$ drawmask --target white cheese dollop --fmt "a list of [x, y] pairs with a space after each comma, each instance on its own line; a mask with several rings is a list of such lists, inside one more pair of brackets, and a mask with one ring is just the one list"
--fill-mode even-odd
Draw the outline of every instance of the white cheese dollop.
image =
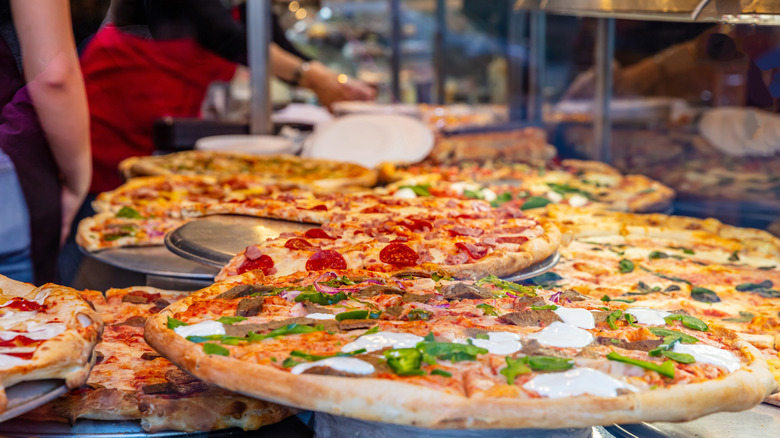
[[576, 396], [586, 394], [605, 397], [616, 397], [618, 389], [624, 389], [632, 391], [638, 391], [635, 387], [594, 369], [586, 368], [574, 368], [564, 372], [541, 374], [535, 377], [523, 385], [523, 388], [550, 398], [558, 398]]
[[481, 188], [481, 186], [477, 184], [466, 182], [455, 182], [450, 185], [450, 189], [457, 193], [458, 195], [462, 195], [466, 190], [473, 191], [479, 191]]
[[587, 329], [595, 329], [595, 320], [593, 315], [588, 309], [572, 308], [568, 308], [560, 306], [553, 311], [562, 319], [564, 323], [577, 327]]
[[415, 192], [411, 188], [405, 187], [396, 191], [393, 195], [395, 198], [406, 199], [415, 199], [417, 196]]
[[488, 188], [484, 188], [480, 191], [482, 196], [485, 201], [490, 202], [494, 201], [497, 199], [497, 195], [495, 192]]
[[532, 334], [527, 337], [537, 340], [541, 344], [555, 347], [566, 348], [581, 348], [593, 342], [594, 338], [589, 332], [571, 325], [556, 321], [538, 332]]
[[578, 194], [574, 193], [568, 200], [570, 206], [575, 207], [581, 207], [587, 205], [589, 201], [585, 196]]
[[193, 325], [181, 326], [174, 328], [174, 331], [181, 336], [185, 338], [189, 336], [203, 336], [222, 335], [226, 334], [223, 324], [217, 321], [210, 320], [206, 321], [203, 321]]
[[708, 363], [725, 368], [731, 373], [741, 368], [741, 363], [733, 353], [719, 348], [707, 345], [684, 344], [677, 342], [673, 348], [673, 352], [690, 354], [695, 358], [697, 362], [701, 362]]
[[352, 342], [345, 345], [341, 350], [343, 352], [350, 352], [365, 348], [367, 352], [380, 350], [387, 347], [397, 348], [411, 348], [416, 346], [419, 342], [424, 341], [422, 337], [406, 333], [397, 333], [381, 331], [376, 333], [362, 336]]
[[554, 203], [559, 203], [563, 200], [563, 196], [560, 194], [556, 192], [552, 191], [547, 191], [546, 196], [547, 198]]
[[631, 314], [636, 318], [638, 323], [648, 325], [666, 325], [664, 318], [671, 315], [669, 312], [652, 309], [641, 307], [636, 307], [625, 310], [625, 313]]
[[312, 313], [305, 316], [308, 318], [320, 320], [330, 320], [335, 319], [335, 315], [333, 314], [321, 313]]
[[348, 357], [333, 357], [313, 362], [299, 364], [293, 367], [290, 371], [293, 374], [300, 374], [309, 369], [315, 367], [328, 367], [338, 371], [354, 374], [365, 375], [373, 373], [375, 369], [373, 365], [360, 359]]
[[520, 342], [521, 336], [515, 333], [507, 332], [489, 332], [488, 335], [489, 339], [471, 338], [473, 345], [488, 350], [489, 353], [502, 355], [506, 355], [514, 353], [522, 349], [522, 345]]

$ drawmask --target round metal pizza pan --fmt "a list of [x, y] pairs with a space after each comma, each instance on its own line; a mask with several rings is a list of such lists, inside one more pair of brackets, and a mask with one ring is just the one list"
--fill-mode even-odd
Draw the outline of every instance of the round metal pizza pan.
[[610, 426], [606, 428], [613, 435], [620, 438], [685, 438], [689, 437], [706, 438], [780, 437], [780, 409], [767, 404], [761, 404], [749, 410], [740, 412], [721, 412], [683, 423], [668, 423], [660, 422]]
[[318, 225], [272, 219], [233, 215], [215, 215], [187, 223], [167, 234], [165, 238], [165, 245], [173, 253], [185, 259], [213, 267], [220, 268], [228, 263], [232, 257], [248, 246], [276, 237], [285, 232], [305, 231]]
[[540, 262], [526, 268], [511, 275], [501, 278], [505, 281], [515, 282], [527, 279], [543, 274], [553, 268], [560, 261], [560, 253], [557, 251], [547, 258]]
[[212, 280], [218, 274], [218, 269], [184, 259], [172, 253], [165, 246], [151, 246], [149, 247], [114, 248], [95, 252], [88, 252], [80, 247], [82, 252], [88, 256], [108, 265], [127, 270], [144, 274], [165, 277]]
[[6, 410], [0, 414], [0, 422], [4, 422], [38, 407], [66, 393], [68, 389], [63, 379], [48, 379], [22, 382], [5, 389], [8, 400], [8, 404]]

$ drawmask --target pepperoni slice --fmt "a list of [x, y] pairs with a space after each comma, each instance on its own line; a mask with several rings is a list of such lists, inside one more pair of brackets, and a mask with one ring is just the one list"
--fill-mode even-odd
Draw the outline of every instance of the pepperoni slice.
[[461, 236], [478, 237], [484, 234], [484, 230], [477, 228], [462, 226], [455, 226], [448, 230], [448, 231], [451, 236]]
[[366, 214], [379, 213], [388, 213], [389, 210], [385, 207], [380, 205], [376, 205], [374, 206], [368, 207], [361, 210], [360, 213]]
[[21, 311], [36, 311], [41, 309], [42, 305], [35, 302], [19, 298], [13, 298], [11, 302], [2, 307], [17, 309]]
[[529, 238], [525, 236], [502, 236], [495, 239], [497, 243], [508, 243], [519, 244], [527, 242]]
[[419, 257], [416, 251], [415, 251], [404, 243], [394, 242], [389, 244], [380, 251], [380, 260], [384, 263], [390, 264], [396, 266], [416, 266]]
[[304, 237], [311, 238], [329, 239], [333, 240], [336, 238], [332, 237], [320, 228], [313, 228], [308, 230], [304, 233]]
[[284, 247], [288, 249], [293, 249], [307, 251], [316, 251], [316, 247], [304, 239], [300, 238], [292, 238], [285, 243]]
[[458, 242], [455, 246], [460, 249], [467, 252], [471, 258], [476, 259], [480, 259], [486, 256], [488, 252], [488, 248], [486, 248], [471, 244]]
[[320, 250], [315, 253], [307, 260], [306, 269], [310, 271], [316, 270], [337, 269], [347, 269], [347, 263], [341, 254], [334, 250]]
[[237, 269], [237, 274], [242, 274], [249, 271], [254, 270], [260, 269], [266, 275], [271, 275], [275, 272], [274, 267], [274, 263], [272, 259], [267, 255], [262, 255], [254, 260], [248, 259]]
[[433, 229], [433, 224], [427, 220], [411, 219], [407, 219], [399, 223], [400, 225], [405, 227], [412, 231], [425, 231], [426, 229], [431, 230]]
[[327, 206], [323, 204], [320, 204], [313, 207], [307, 209], [305, 210], [320, 211], [328, 211], [328, 210]]

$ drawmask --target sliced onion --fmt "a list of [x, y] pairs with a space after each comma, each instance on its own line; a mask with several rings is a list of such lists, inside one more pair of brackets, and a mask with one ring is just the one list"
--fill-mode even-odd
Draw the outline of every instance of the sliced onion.
[[520, 297], [510, 292], [506, 292], [506, 295], [514, 298], [520, 298]]
[[406, 291], [406, 288], [403, 284], [399, 279], [393, 278], [394, 281], [399, 288], [400, 289]]
[[288, 290], [281, 293], [280, 296], [284, 299], [289, 302], [294, 302], [295, 298], [302, 293], [301, 291], [297, 290]]
[[384, 285], [385, 283], [384, 281], [377, 279], [375, 279], [371, 278], [373, 279], [368, 279], [363, 282], [376, 285]]
[[560, 291], [553, 294], [549, 297], [549, 301], [550, 301], [556, 304], [559, 304], [561, 293], [562, 295], [562, 291]]
[[350, 288], [340, 289], [336, 287], [333, 287], [318, 283], [321, 281], [326, 281], [335, 278], [336, 274], [333, 272], [326, 272], [319, 277], [315, 280], [314, 285], [315, 290], [321, 293], [327, 293], [333, 295], [340, 293], [340, 292], [351, 293], [357, 292], [359, 290], [356, 288]]

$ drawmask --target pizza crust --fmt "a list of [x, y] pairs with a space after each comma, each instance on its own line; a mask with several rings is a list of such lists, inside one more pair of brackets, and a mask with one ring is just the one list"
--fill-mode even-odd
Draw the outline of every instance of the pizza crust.
[[735, 372], [716, 380], [606, 398], [587, 395], [571, 398], [554, 399], [465, 397], [433, 389], [385, 379], [367, 378], [350, 378], [301, 374], [295, 375], [270, 367], [222, 356], [205, 354], [200, 345], [188, 341], [166, 327], [168, 317], [185, 310], [200, 297], [211, 296], [214, 292], [202, 291], [180, 301], [148, 319], [145, 329], [145, 340], [156, 350], [183, 369], [208, 382], [246, 395], [296, 407], [367, 420], [439, 429], [542, 428], [586, 427], [592, 425], [646, 421], [684, 421], [718, 411], [737, 411], [751, 408], [776, 389], [776, 384], [759, 352], [750, 344], [740, 341], [735, 345], [751, 360], [750, 364]]

